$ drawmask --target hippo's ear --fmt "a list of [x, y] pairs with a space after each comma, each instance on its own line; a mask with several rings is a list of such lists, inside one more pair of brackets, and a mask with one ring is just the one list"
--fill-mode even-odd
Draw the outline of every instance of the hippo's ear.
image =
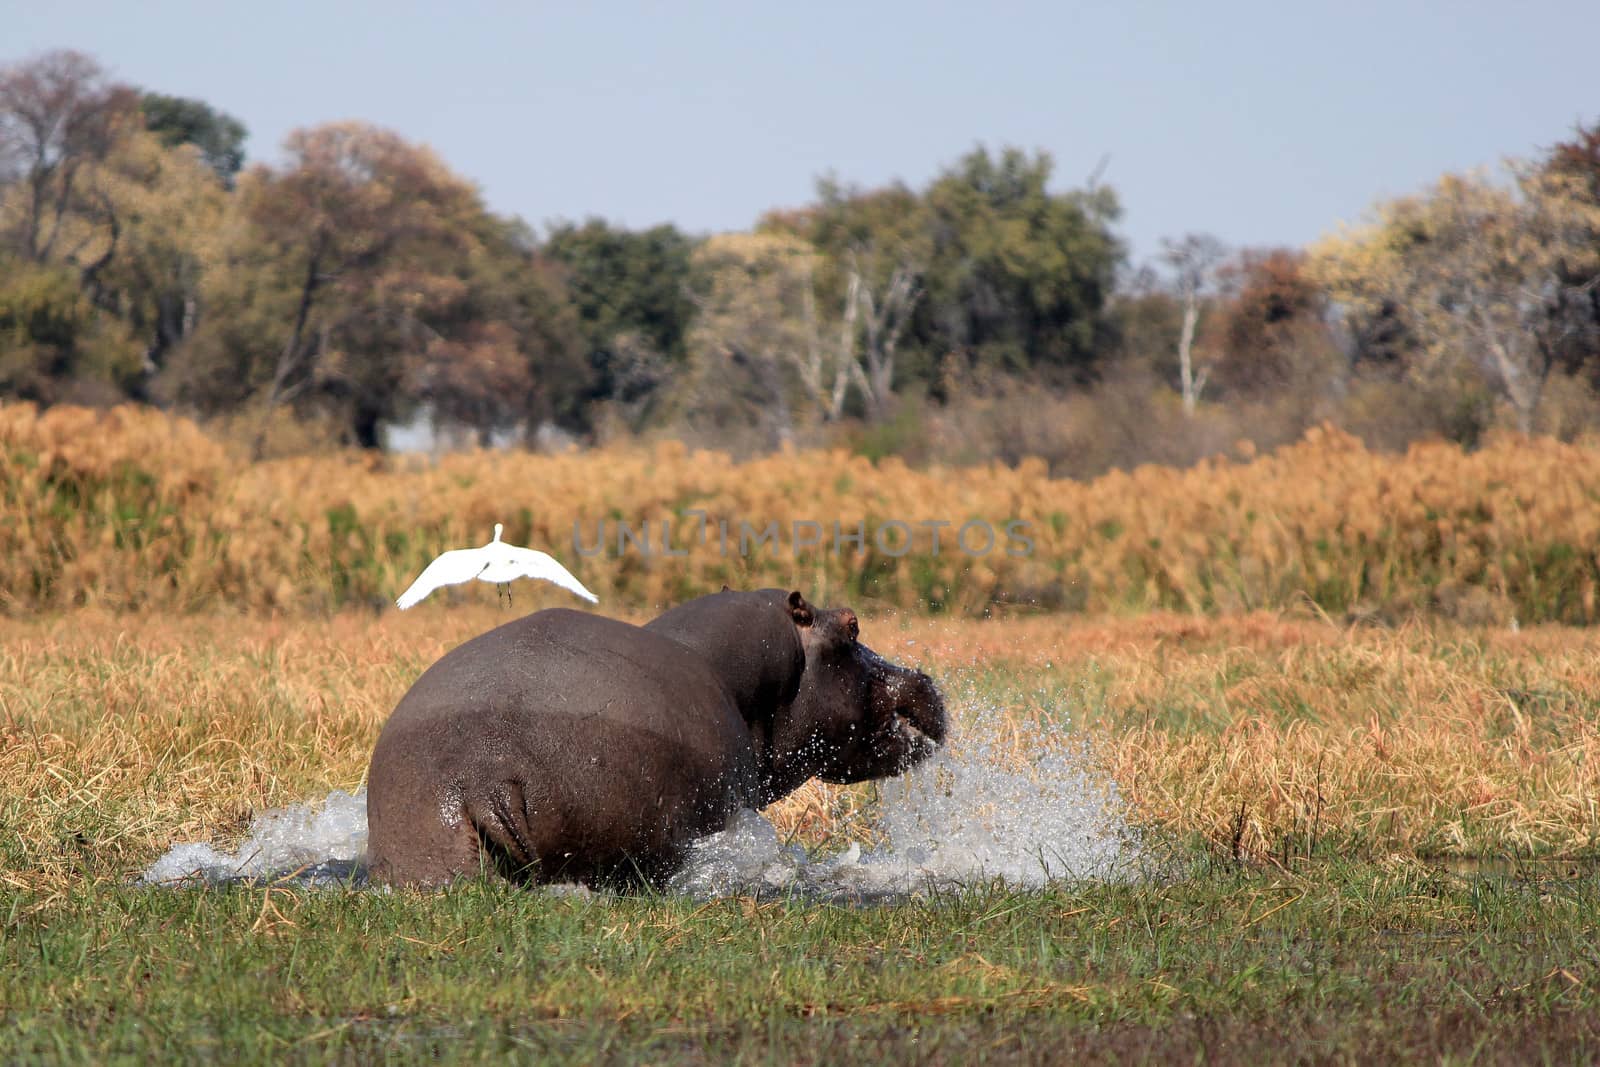
[[810, 626], [814, 620], [814, 611], [799, 591], [792, 591], [788, 598], [788, 604], [792, 620], [799, 626]]
[[731, 587], [725, 583], [719, 592], [726, 593], [731, 591]]

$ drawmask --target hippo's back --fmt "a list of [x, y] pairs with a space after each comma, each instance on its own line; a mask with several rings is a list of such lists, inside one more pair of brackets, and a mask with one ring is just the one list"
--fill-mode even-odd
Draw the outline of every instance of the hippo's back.
[[501, 868], [536, 879], [605, 880], [630, 869], [642, 874], [671, 865], [683, 842], [721, 826], [727, 814], [754, 793], [754, 768], [744, 724], [725, 690], [701, 657], [660, 635], [603, 617], [562, 609], [535, 613], [474, 638], [448, 653], [425, 672], [398, 704], [375, 746], [368, 782], [369, 865], [379, 881], [434, 883], [476, 871], [486, 857]]

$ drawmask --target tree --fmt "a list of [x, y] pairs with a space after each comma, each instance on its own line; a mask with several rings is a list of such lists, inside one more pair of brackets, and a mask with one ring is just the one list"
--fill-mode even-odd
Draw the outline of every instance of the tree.
[[1093, 183], [1084, 190], [1055, 195], [1047, 188], [1054, 164], [1048, 154], [1029, 155], [1010, 147], [996, 157], [979, 147], [938, 178], [925, 193], [932, 248], [925, 280], [927, 296], [918, 307], [914, 336], [928, 351], [961, 353], [970, 361], [1012, 371], [1032, 371], [1054, 377], [1087, 375], [1105, 337], [1104, 310], [1124, 251], [1108, 228], [1119, 212], [1113, 191]]
[[1518, 429], [1531, 433], [1545, 384], [1572, 324], [1561, 311], [1600, 285], [1600, 251], [1589, 237], [1600, 229], [1600, 207], [1580, 197], [1570, 178], [1518, 166], [1515, 185], [1496, 184], [1483, 177], [1448, 175], [1424, 194], [1379, 204], [1373, 223], [1321, 242], [1313, 254], [1313, 271], [1335, 300], [1366, 317], [1392, 310], [1417, 339], [1421, 350], [1411, 372], [1424, 377], [1448, 374], [1457, 362], [1472, 361], [1484, 370], [1511, 407]]
[[690, 294], [693, 241], [669, 224], [632, 232], [592, 218], [580, 226], [564, 222], [553, 228], [539, 251], [565, 269], [567, 287], [587, 346], [593, 401], [616, 400], [625, 404], [635, 403], [666, 380], [672, 368], [683, 365], [685, 344], [695, 309]]
[[[7, 220], [0, 255], [10, 340], [0, 383], [44, 401], [70, 385], [141, 396], [168, 353], [195, 325], [200, 268], [198, 251], [214, 227], [221, 206], [221, 187], [189, 148], [167, 149], [138, 122], [136, 93], [111, 83], [94, 61], [77, 53], [58, 51], [0, 72], [0, 154], [5, 182], [0, 188], [0, 218]], [[79, 294], [68, 302], [60, 280], [71, 279]]]
[[1165, 366], [1169, 354], [1175, 351], [1181, 331], [1182, 309], [1169, 284], [1152, 265], [1144, 265], [1128, 273], [1107, 308], [1109, 329], [1114, 338], [1110, 358], [1112, 362], [1125, 366], [1137, 364], [1154, 376], [1156, 366]]
[[[1587, 366], [1592, 375], [1600, 376], [1600, 286], [1586, 285], [1581, 261], [1573, 270], [1562, 269], [1566, 302], [1557, 312], [1567, 323], [1560, 360], [1570, 370], [1577, 371]], [[1554, 145], [1541, 165], [1546, 176], [1566, 189], [1573, 198], [1590, 207], [1600, 207], [1600, 120], [1586, 126], [1580, 125], [1570, 140]], [[1583, 240], [1600, 251], [1600, 229], [1591, 229]]]
[[331, 417], [346, 441], [366, 449], [380, 446], [380, 426], [427, 406], [437, 424], [466, 425], [482, 439], [543, 418], [575, 423], [588, 382], [579, 328], [558, 267], [537, 252], [525, 226], [489, 214], [475, 188], [449, 170], [430, 150], [362, 123], [340, 123], [294, 132], [286, 142], [288, 161], [280, 167], [254, 166], [241, 174], [206, 274], [203, 325], [170, 376], [174, 396], [207, 412], [257, 405], [256, 452], [261, 453], [271, 413], [284, 404]]
[[474, 428], [483, 446], [497, 433], [550, 421], [574, 430], [583, 430], [593, 372], [587, 361], [583, 333], [560, 266], [537, 250], [519, 223], [484, 214], [471, 226], [478, 252], [463, 261], [463, 286], [455, 303], [432, 317], [435, 334], [413, 380], [417, 397], [429, 406], [436, 425], [452, 423]]
[[1050, 156], [1006, 148], [996, 157], [979, 147], [943, 173], [920, 195], [900, 184], [865, 191], [828, 178], [818, 182], [818, 201], [801, 209], [768, 213], [759, 231], [802, 238], [823, 254], [815, 271], [818, 327], [839, 366], [850, 368], [850, 382], [860, 389], [868, 418], [883, 417], [896, 391], [918, 381], [937, 391], [946, 380], [947, 361], [1058, 380], [1088, 375], [1111, 330], [1105, 311], [1123, 251], [1109, 228], [1118, 211], [1114, 193], [1093, 181], [1083, 190], [1056, 195], [1047, 188], [1053, 166]]
[[173, 352], [199, 325], [201, 278], [226, 207], [224, 186], [192, 146], [165, 147], [148, 131], [134, 131], [119, 146], [105, 164], [102, 188], [122, 234], [116, 256], [109, 258], [87, 286], [94, 304], [125, 321], [139, 347], [139, 370], [124, 383], [133, 398], [152, 400], [151, 387]]
[[144, 92], [139, 101], [147, 129], [158, 136], [167, 147], [189, 144], [196, 147], [207, 166], [211, 168], [226, 187], [231, 188], [245, 158], [244, 145], [248, 132], [243, 123], [199, 100], [170, 96], [153, 92]]
[[24, 260], [35, 263], [66, 262], [91, 275], [114, 252], [118, 225], [95, 178], [96, 170], [133, 126], [137, 116], [136, 94], [128, 87], [112, 84], [96, 61], [76, 51], [55, 51], [0, 71], [0, 183], [20, 186], [21, 194], [7, 211], [7, 245]]
[[[889, 412], [896, 383], [898, 355], [923, 293], [922, 281], [931, 250], [927, 219], [920, 199], [901, 184], [864, 192], [828, 178], [818, 182], [818, 203], [798, 211], [769, 213], [758, 228], [765, 232], [791, 234], [806, 241], [823, 254], [815, 269], [807, 311], [810, 327], [807, 380], [820, 399], [820, 382], [828, 367], [837, 368], [823, 406], [825, 418], [837, 419], [842, 412], [848, 384], [855, 384], [862, 394], [869, 420], [879, 420]], [[839, 310], [836, 332], [817, 311], [818, 302]]]
[[74, 272], [59, 264], [35, 264], [8, 257], [0, 259], [0, 394], [47, 404], [77, 396], [84, 390], [91, 391], [91, 400], [104, 398], [137, 361], [137, 346], [122, 323], [99, 312], [85, 297]]
[[286, 141], [287, 164], [279, 168], [257, 166], [240, 175], [224, 250], [209, 273], [207, 332], [185, 369], [182, 395], [203, 406], [229, 406], [259, 396], [262, 410], [255, 450], [262, 450], [267, 421], [279, 404], [304, 398], [335, 414], [355, 444], [376, 448], [380, 422], [403, 415], [416, 400], [410, 387], [428, 350], [440, 334], [434, 322], [457, 306], [467, 285], [464, 265], [480, 247], [472, 225], [485, 213], [475, 189], [447, 169], [432, 152], [375, 127], [349, 121], [293, 132]]
[[580, 226], [564, 222], [553, 227], [540, 249], [544, 255], [566, 268], [570, 295], [584, 328], [598, 347], [622, 332], [639, 332], [668, 357], [681, 360], [685, 336], [695, 308], [689, 296], [690, 258], [695, 243], [672, 225], [660, 225], [644, 231], [629, 231], [598, 219], [590, 219]]
[[819, 255], [807, 242], [783, 235], [734, 233], [710, 237], [694, 252], [698, 312], [688, 340], [690, 367], [679, 387], [681, 408], [722, 429], [745, 424], [763, 426], [777, 443], [791, 442], [799, 417], [820, 413], [844, 369], [831, 367], [832, 381], [825, 379], [813, 333], [815, 318], [807, 313]]
[[1573, 139], [1553, 145], [1542, 164], [1542, 168], [1553, 175], [1570, 179], [1575, 183], [1569, 188], [1570, 194], [1592, 202], [1600, 202], [1600, 119], [1586, 126], [1581, 124], [1575, 129]]
[[1163, 259], [1173, 270], [1175, 287], [1183, 309], [1182, 323], [1177, 348], [1183, 411], [1192, 418], [1210, 372], [1209, 366], [1194, 370], [1193, 347], [1203, 299], [1209, 297], [1215, 288], [1217, 266], [1225, 256], [1225, 246], [1211, 235], [1191, 234], [1177, 241], [1163, 240]]
[[1304, 253], [1296, 249], [1246, 249], [1217, 269], [1220, 297], [1208, 332], [1217, 355], [1212, 377], [1218, 386], [1235, 394], [1304, 388], [1320, 369], [1324, 374], [1336, 348], [1326, 321], [1327, 293], [1306, 273]]

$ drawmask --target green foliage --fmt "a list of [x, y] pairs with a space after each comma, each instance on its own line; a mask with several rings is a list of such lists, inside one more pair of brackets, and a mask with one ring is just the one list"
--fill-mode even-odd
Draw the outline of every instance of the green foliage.
[[69, 388], [97, 383], [111, 390], [131, 379], [139, 367], [139, 350], [124, 324], [97, 311], [82, 293], [72, 272], [60, 266], [31, 264], [0, 257], [0, 394], [49, 403], [61, 398]]
[[576, 308], [592, 358], [599, 362], [620, 334], [634, 333], [671, 361], [683, 359], [686, 335], [694, 310], [689, 293], [693, 241], [671, 225], [660, 225], [644, 231], [628, 231], [597, 218], [578, 225], [564, 222], [553, 227], [541, 250], [565, 269], [572, 302]]
[[792, 235], [810, 242], [825, 258], [816, 280], [818, 301], [829, 308], [839, 307], [846, 298], [849, 274], [855, 272], [871, 294], [885, 292], [895, 271], [904, 267], [920, 278], [927, 269], [932, 249], [932, 226], [924, 198], [900, 183], [877, 189], [861, 189], [829, 177], [817, 181], [817, 202], [799, 210], [772, 212], [763, 217], [758, 227], [759, 231]]
[[182, 144], [195, 145], [206, 164], [229, 186], [242, 167], [245, 159], [244, 143], [249, 133], [243, 123], [200, 100], [171, 96], [154, 92], [144, 92], [141, 97], [141, 107], [147, 128], [158, 136], [164, 145], [171, 147]]
[[1109, 228], [1119, 211], [1113, 192], [1102, 187], [1056, 195], [1047, 188], [1054, 164], [1048, 154], [1005, 148], [996, 159], [980, 146], [947, 171], [925, 193], [935, 240], [926, 279], [928, 298], [917, 314], [917, 335], [927, 347], [964, 353], [972, 363], [1016, 371], [1043, 371], [1055, 375], [1084, 373], [1100, 350], [1105, 337], [1104, 309], [1124, 250]]
[[145, 230], [127, 192], [137, 181], [136, 103], [131, 89], [111, 82], [102, 68], [88, 56], [63, 49], [0, 68], [0, 391], [50, 402], [72, 394], [97, 399], [116, 395], [134, 379], [141, 356], [111, 275], [119, 256], [142, 239]]
[[819, 300], [826, 309], [839, 306], [853, 278], [877, 310], [887, 301], [897, 272], [913, 278], [915, 294], [903, 332], [904, 359], [894, 366], [894, 388], [919, 383], [938, 390], [942, 362], [955, 354], [964, 365], [1061, 379], [1082, 376], [1110, 342], [1106, 308], [1124, 251], [1110, 228], [1120, 211], [1113, 192], [1104, 186], [1057, 194], [1048, 188], [1054, 162], [1048, 156], [1006, 147], [996, 158], [982, 146], [969, 153], [918, 194], [900, 184], [867, 191], [827, 178], [818, 183], [818, 202], [799, 210], [769, 213], [760, 224], [765, 231], [799, 235], [821, 250], [828, 264], [818, 277]]
[[69, 273], [59, 268], [36, 267], [12, 261], [4, 264], [0, 279], [0, 342], [7, 352], [43, 346], [60, 351], [70, 350], [81, 328], [80, 320], [85, 310], [81, 305], [80, 294]]
[[[1054, 188], [1051, 156], [1010, 146], [973, 148], [924, 185], [863, 188], [831, 176], [818, 181], [812, 204], [768, 213], [744, 239], [795, 241], [794, 271], [776, 304], [753, 274], [737, 300], [696, 268], [701, 241], [668, 224], [635, 231], [597, 219], [556, 224], [540, 242], [522, 222], [494, 217], [475, 188], [425, 148], [360, 123], [326, 123], [291, 135], [285, 165], [243, 171], [245, 126], [207, 102], [119, 85], [91, 56], [57, 50], [0, 67], [0, 394], [45, 402], [135, 400], [259, 423], [258, 452], [275, 409], [289, 408], [328, 441], [378, 447], [381, 426], [425, 414], [484, 443], [548, 423], [604, 441], [613, 432], [705, 433], [706, 442], [735, 447], [850, 438], [845, 422], [891, 423], [902, 401], [979, 404], [1002, 378], [1065, 405], [1092, 380], [1105, 407], [1118, 404], [1116, 382], [1140, 377], [1158, 392], [1184, 380], [1185, 418], [1142, 451], [1152, 458], [1214, 454], [1232, 443], [1217, 426], [1268, 426], [1256, 442], [1284, 440], [1330, 416], [1396, 447], [1436, 432], [1470, 443], [1496, 422], [1570, 437], [1592, 426], [1600, 372], [1600, 123], [1583, 124], [1505, 187], [1478, 177], [1446, 177], [1421, 195], [1380, 204], [1373, 225], [1323, 242], [1306, 258], [1289, 249], [1240, 256], [1197, 307], [1155, 287], [1113, 287], [1126, 253], [1114, 230], [1121, 209], [1110, 187]], [[1037, 414], [1026, 431], [981, 449], [959, 434], [940, 437], [944, 455], [1046, 454], [1068, 431]], [[693, 356], [691, 338], [726, 337], [767, 338], [760, 357], [720, 341], [724, 364]], [[891, 426], [867, 450], [896, 447]], [[1130, 451], [1091, 440], [1073, 450]], [[1225, 416], [1206, 428], [1204, 399]], [[1168, 366], [1181, 347], [1189, 375]]]

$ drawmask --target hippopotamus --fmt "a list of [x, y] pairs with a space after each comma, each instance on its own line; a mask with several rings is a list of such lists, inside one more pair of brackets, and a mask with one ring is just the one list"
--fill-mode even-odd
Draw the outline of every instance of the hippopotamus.
[[566, 608], [540, 611], [473, 638], [440, 658], [404, 695], [380, 733], [370, 764], [367, 792], [369, 877], [381, 884], [431, 886], [483, 872], [521, 883], [576, 882], [599, 888], [660, 887], [680, 868], [694, 839], [720, 830], [739, 808], [763, 808], [814, 777], [837, 784], [900, 774], [931, 754], [947, 735], [943, 698], [927, 674], [887, 662], [859, 642], [859, 621], [851, 609], [816, 609], [796, 590], [727, 590], [678, 605], [643, 627]]

